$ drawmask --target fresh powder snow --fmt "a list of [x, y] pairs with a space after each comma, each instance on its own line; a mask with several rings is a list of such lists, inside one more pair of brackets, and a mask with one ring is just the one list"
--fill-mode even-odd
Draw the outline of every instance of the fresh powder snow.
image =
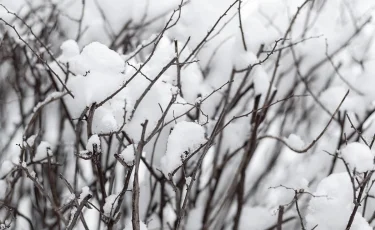
[[177, 123], [168, 138], [166, 155], [161, 158], [162, 171], [168, 178], [168, 174], [172, 172], [177, 168], [188, 155], [192, 153], [202, 145], [206, 142], [205, 135], [205, 131], [203, 127], [198, 124], [193, 122], [182, 121]]
[[341, 150], [341, 154], [346, 163], [348, 164], [351, 170], [356, 170], [356, 172], [362, 173], [368, 171], [375, 169], [374, 168], [374, 155], [370, 149], [366, 144], [357, 142], [353, 142], [351, 143], [350, 143]]

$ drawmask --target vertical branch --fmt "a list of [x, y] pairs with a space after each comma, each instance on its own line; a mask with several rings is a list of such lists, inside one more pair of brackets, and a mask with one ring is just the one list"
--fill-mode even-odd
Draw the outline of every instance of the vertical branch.
[[295, 198], [295, 204], [299, 219], [300, 219], [301, 228], [302, 230], [306, 230], [305, 226], [304, 225], [302, 215], [300, 211], [298, 203], [298, 199], [297, 194], [298, 194], [296, 191]]
[[245, 52], [246, 50], [247, 52], [247, 47], [245, 37], [242, 23], [241, 12], [241, 5], [242, 1], [240, 0], [238, 2], [238, 8], [239, 24], [240, 30], [243, 44]]
[[277, 226], [277, 230], [282, 230], [283, 218], [284, 210], [284, 206], [280, 205], [279, 208], [278, 217]]
[[142, 129], [142, 131], [141, 138], [138, 144], [136, 153], [135, 162], [134, 169], [135, 167], [134, 176], [133, 186], [132, 201], [132, 222], [133, 230], [140, 230], [140, 226], [139, 207], [139, 198], [140, 192], [138, 176], [139, 172], [139, 166], [141, 157], [145, 143], [144, 139], [148, 122], [148, 120], [146, 120], [142, 125], [141, 123]]
[[78, 22], [78, 29], [76, 39], [78, 41], [80, 40], [82, 33], [82, 27], [83, 21], [86, 5], [86, 0], [82, 0], [82, 6], [81, 15]]
[[175, 48], [175, 52], [176, 56], [175, 61], [176, 59], [177, 79], [177, 86], [179, 90], [179, 92], [182, 98], [183, 96], [181, 85], [181, 66], [179, 60], [180, 52], [179, 54], [178, 47], [178, 43], [176, 39], [174, 42]]

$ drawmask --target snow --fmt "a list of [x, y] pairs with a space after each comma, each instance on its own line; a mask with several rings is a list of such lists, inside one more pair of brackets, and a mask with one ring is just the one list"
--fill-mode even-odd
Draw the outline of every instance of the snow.
[[0, 169], [0, 178], [4, 177], [5, 176], [13, 169], [13, 165], [11, 161], [7, 160], [6, 160], [1, 164]]
[[47, 158], [47, 156], [53, 156], [50, 143], [49, 143], [45, 141], [41, 141], [41, 142], [38, 146], [36, 150], [36, 153], [33, 159], [33, 161], [39, 161]]
[[118, 203], [118, 200], [119, 194], [114, 194], [107, 196], [105, 199], [105, 203], [103, 208], [104, 214], [105, 215], [108, 217], [112, 217], [114, 213]]
[[7, 182], [4, 180], [0, 180], [0, 189], [1, 187], [0, 192], [0, 200], [3, 200], [4, 199], [6, 195], [7, 189], [8, 185], [7, 187]]
[[27, 166], [26, 162], [23, 161], [21, 164], [21, 165], [23, 168], [27, 168]]
[[190, 185], [192, 178], [190, 177], [185, 177], [185, 183], [188, 185]]
[[86, 150], [82, 150], [79, 152], [79, 156], [83, 158], [90, 158], [92, 155], [90, 151]]
[[33, 109], [33, 111], [34, 113], [40, 109], [40, 108], [53, 101], [66, 95], [66, 92], [53, 92], [49, 94], [43, 101], [38, 103]]
[[31, 170], [33, 171], [30, 171], [30, 176], [35, 179], [36, 178], [36, 174], [35, 171]]
[[201, 104], [202, 102], [202, 97], [197, 97], [195, 101], [194, 100], [194, 104]]
[[[260, 19], [253, 14], [251, 14], [246, 17], [242, 19], [242, 24], [246, 45], [249, 51], [255, 54], [259, 51], [260, 45], [265, 43], [266, 47], [273, 42], [278, 39], [278, 35], [273, 31], [266, 28]], [[236, 45], [234, 46], [239, 46], [240, 49], [243, 49], [243, 44], [241, 32], [240, 30], [237, 30], [236, 37]], [[256, 33], [253, 32], [256, 31]]]
[[[255, 91], [257, 95], [263, 95], [263, 97], [264, 99], [266, 95], [270, 86], [270, 82], [267, 73], [260, 67], [255, 67], [259, 69], [257, 69], [255, 70], [254, 79]], [[274, 90], [274, 86], [273, 88], [272, 86], [270, 94]]]
[[125, 64], [122, 59], [120, 55], [114, 51], [109, 49], [107, 46], [98, 42], [93, 42], [88, 45], [84, 47], [80, 55], [75, 56], [72, 68], [72, 70], [79, 74], [83, 75], [87, 73], [88, 71], [108, 73], [112, 73], [116, 74], [121, 72], [124, 70]]
[[[375, 84], [375, 78], [373, 77], [373, 73], [362, 73], [360, 70], [359, 73], [359, 77], [355, 78], [354, 86], [363, 93], [364, 93], [365, 97], [368, 101], [373, 101], [375, 98], [375, 93], [372, 87], [371, 86]], [[366, 82], [366, 84], [363, 84], [363, 82]]]
[[70, 212], [69, 226], [71, 224], [72, 224], [73, 219], [75, 214], [77, 211], [77, 207], [73, 207]]
[[295, 149], [299, 150], [304, 148], [305, 146], [305, 144], [303, 140], [298, 135], [291, 133], [293, 134], [290, 134], [288, 138], [285, 139], [287, 140], [285, 140], [289, 146], [290, 146]]
[[[148, 169], [143, 161], [141, 159], [139, 166], [138, 181], [140, 186], [144, 186], [147, 181], [148, 177], [146, 176], [149, 175]], [[131, 189], [133, 187], [134, 177], [135, 170], [133, 170], [131, 175], [129, 185], [129, 189]], [[142, 155], [144, 157], [146, 153], [147, 152], [143, 152]]]
[[238, 55], [234, 55], [233, 60], [233, 65], [236, 70], [241, 70], [246, 68], [250, 66], [250, 64], [253, 64], [257, 62], [258, 61], [255, 54], [252, 52], [251, 51], [245, 52], [241, 46], [238, 51]]
[[171, 89], [170, 89], [172, 94], [175, 95], [177, 95], [178, 94], [180, 90], [179, 91], [178, 87], [171, 87]]
[[126, 79], [122, 73], [125, 69], [125, 64], [120, 55], [99, 42], [93, 42], [84, 47], [81, 53], [72, 57], [66, 58], [63, 51], [62, 58], [66, 60], [69, 64], [69, 70], [76, 74], [76, 76], [71, 76], [66, 85], [74, 94], [75, 98], [67, 98], [67, 104], [75, 116], [79, 116], [85, 107], [97, 102], [98, 103], [102, 101], [119, 88]]
[[[160, 118], [170, 102], [173, 95], [171, 89], [173, 86], [169, 83], [161, 81], [157, 81], [140, 103], [133, 115], [130, 121], [128, 120], [124, 128], [131, 139], [138, 143], [142, 132], [141, 125], [147, 118], [148, 122], [147, 128], [145, 134], [148, 135], [158, 122]], [[130, 102], [136, 101], [136, 99], [140, 97], [150, 82], [142, 76], [140, 76], [132, 81], [126, 89], [125, 93], [127, 98], [130, 98]], [[179, 96], [176, 97], [176, 103], [171, 106], [164, 120], [169, 121], [173, 120], [177, 117], [182, 116], [182, 117], [175, 121], [178, 122], [185, 119], [184, 113], [192, 107], [189, 105], [185, 105], [186, 101]], [[133, 113], [133, 108], [128, 112], [128, 116]], [[143, 72], [148, 76], [150, 76], [145, 68]], [[120, 117], [121, 121], [124, 118]]]
[[[148, 230], [148, 229], [144, 222], [140, 221], [140, 230]], [[125, 230], [133, 230], [132, 223], [131, 221], [129, 222], [128, 223], [124, 229]]]
[[34, 146], [35, 138], [36, 140], [37, 135], [31, 135], [26, 141], [27, 145], [31, 147]]
[[76, 199], [76, 198], [75, 194], [71, 193], [72, 194], [67, 195], [65, 200], [65, 204], [68, 204]]
[[362, 173], [374, 169], [374, 154], [373, 154], [368, 146], [362, 143], [356, 142], [352, 142], [354, 143], [350, 143], [341, 150], [341, 154], [344, 160], [348, 163], [351, 170], [355, 170], [354, 169], [358, 172]]
[[[348, 173], [340, 173], [332, 174], [321, 181], [318, 185], [315, 193], [313, 194], [317, 197], [312, 197], [309, 203], [306, 219], [307, 223], [307, 229], [310, 229], [318, 225], [320, 230], [345, 229], [354, 206], [353, 201], [353, 194], [352, 185]], [[359, 211], [355, 216], [351, 229], [352, 230], [368, 230], [372, 229]]]
[[97, 150], [96, 148], [97, 153], [100, 153], [101, 152], [101, 148], [100, 139], [98, 135], [96, 134], [95, 134], [91, 136], [88, 141], [86, 145], [86, 150], [87, 150], [92, 153], [94, 152], [94, 147], [92, 146], [96, 145]]
[[[184, 0], [181, 16], [177, 10], [172, 22], [179, 18], [179, 22], [163, 34], [154, 53], [154, 42], [130, 59], [132, 55], [157, 35], [181, 0], [86, 0], [84, 10], [81, 1], [52, 0], [54, 13], [46, 2], [19, 0], [3, 0], [10, 10], [19, 13], [37, 33], [44, 23], [51, 29], [55, 20], [47, 20], [55, 15], [58, 30], [51, 30], [52, 36], [45, 39], [55, 56], [60, 45], [61, 55], [57, 59], [64, 68], [69, 68], [69, 74], [65, 74], [27, 30], [21, 28], [19, 20], [1, 10], [1, 16], [17, 28], [21, 34], [50, 65], [76, 97], [65, 96], [62, 100], [66, 103], [69, 117], [61, 113], [60, 101], [44, 107], [57, 93], [48, 94], [53, 88], [48, 72], [30, 51], [26, 52], [41, 78], [34, 79], [32, 68], [21, 66], [19, 72], [27, 81], [17, 86], [26, 97], [19, 101], [19, 93], [7, 85], [16, 82], [12, 60], [1, 63], [0, 86], [4, 83], [6, 91], [0, 93], [1, 115], [6, 114], [0, 120], [0, 149], [9, 145], [1, 157], [0, 179], [13, 179], [9, 172], [14, 168], [10, 160], [21, 157], [18, 143], [33, 155], [35, 148], [36, 159], [53, 153], [45, 147], [58, 146], [58, 159], [63, 165], [58, 169], [71, 184], [74, 180], [78, 189], [85, 185], [93, 185], [96, 180], [90, 161], [78, 160], [80, 174], [74, 179], [76, 152], [83, 156], [89, 156], [95, 142], [103, 150], [102, 159], [109, 159], [103, 167], [114, 166], [113, 154], [124, 149], [120, 155], [128, 165], [134, 164], [134, 152], [142, 132], [141, 124], [148, 120], [146, 136], [154, 129], [174, 95], [178, 93], [176, 62], [166, 70], [149, 90], [150, 83], [170, 60], [176, 57], [175, 46], [176, 40], [181, 63], [185, 60], [200, 42], [231, 3], [227, 0]], [[374, 114], [367, 120], [367, 112], [372, 112], [374, 105], [374, 45], [372, 41], [375, 27], [371, 23], [362, 30], [355, 31], [364, 19], [375, 12], [369, 10], [370, 0], [344, 1], [337, 0], [308, 3], [301, 10], [284, 42], [275, 48], [284, 50], [276, 67], [277, 51], [267, 61], [253, 68], [243, 88], [249, 89], [221, 120], [225, 124], [235, 117], [253, 110], [255, 96], [261, 95], [259, 107], [263, 105], [268, 90], [275, 94], [274, 105], [267, 109], [267, 115], [260, 125], [258, 132], [280, 137], [295, 149], [305, 148], [307, 140], [314, 140], [326, 125], [329, 116], [310, 94], [310, 90], [332, 114], [350, 87], [350, 93], [340, 110], [341, 119], [346, 111], [357, 127], [366, 118], [363, 128], [363, 136], [371, 141]], [[226, 13], [198, 51], [181, 70], [181, 93], [166, 115], [163, 124], [172, 121], [146, 145], [143, 155], [157, 174], [161, 172], [167, 176], [177, 168], [185, 157], [207, 141], [219, 119], [228, 86], [215, 90], [227, 82], [233, 69], [242, 69], [265, 58], [278, 39], [284, 36], [301, 0], [252, 0], [242, 2], [241, 19], [236, 4]], [[338, 148], [350, 168], [362, 172], [373, 170], [373, 155], [367, 147], [338, 142], [342, 137], [338, 123], [333, 121], [309, 154], [297, 154], [271, 139], [263, 139], [258, 143], [246, 170], [245, 194], [252, 191], [249, 201], [244, 207], [239, 229], [266, 229], [277, 221], [277, 215], [270, 215], [270, 209], [291, 201], [294, 194], [292, 190], [277, 189], [266, 192], [269, 184], [282, 184], [295, 189], [314, 189], [332, 164], [332, 157], [321, 151], [334, 152]], [[213, 145], [203, 160], [197, 183], [192, 180], [190, 164], [194, 164], [200, 153], [190, 160], [185, 174], [176, 173], [174, 180], [194, 184], [191, 196], [196, 198], [195, 208], [188, 208], [181, 227], [188, 230], [201, 228], [206, 199], [213, 199], [213, 208], [221, 202], [246, 149], [240, 147], [248, 140], [252, 130], [251, 115], [233, 120], [214, 141]], [[322, 182], [316, 193], [330, 193], [331, 198], [303, 196], [300, 200], [304, 220], [307, 202], [311, 199], [308, 222], [311, 228], [318, 223], [317, 229], [344, 229], [348, 214], [353, 207], [351, 189], [346, 180], [333, 175]], [[158, 215], [147, 216], [146, 210], [153, 176], [149, 175], [148, 169], [141, 161], [139, 179], [141, 184], [140, 219], [147, 222], [150, 229], [168, 229], [166, 222], [174, 223], [176, 216], [175, 192], [166, 184], [164, 194], [171, 199], [163, 211], [164, 221], [153, 226], [147, 221], [160, 222]], [[82, 112], [112, 95], [134, 77], [129, 84], [95, 111], [92, 124], [92, 133], [85, 147], [75, 150], [75, 127]], [[122, 187], [126, 169], [120, 164], [116, 164], [115, 169], [103, 168], [106, 176], [115, 180], [114, 186], [109, 182], [104, 185], [109, 194], [105, 208], [108, 215], [108, 207]], [[20, 106], [26, 115], [40, 99], [45, 99], [34, 110], [43, 110], [34, 130], [25, 133], [31, 137], [23, 139]], [[329, 42], [328, 53], [340, 49], [332, 58], [340, 73], [353, 87], [344, 82], [334, 70], [325, 55], [325, 39]], [[246, 73], [237, 73], [234, 79], [229, 97], [229, 104], [244, 77]], [[32, 185], [32, 181], [26, 180], [28, 184], [15, 187], [15, 194], [21, 194], [20, 201]], [[119, 224], [124, 229], [131, 212], [131, 206], [126, 206]], [[95, 208], [84, 213], [86, 220], [99, 219], [101, 214]], [[124, 147], [117, 137], [123, 135], [124, 130], [134, 145]], [[151, 206], [160, 203], [160, 187], [157, 183]], [[232, 227], [233, 213], [229, 212], [222, 220], [228, 229]], [[21, 211], [32, 212], [33, 199], [27, 198], [27, 210], [23, 204], [18, 207]], [[77, 39], [78, 21], [83, 10], [82, 36]], [[195, 108], [186, 116], [173, 120], [198, 103], [200, 111]], [[218, 182], [212, 178], [218, 166], [223, 166]], [[308, 82], [309, 93], [297, 73], [297, 68]], [[151, 54], [152, 58], [142, 69], [142, 74], [134, 74]], [[38, 166], [32, 169], [42, 180], [44, 171]], [[349, 134], [354, 132], [346, 120], [343, 133]], [[112, 45], [112, 41], [129, 20], [129, 25]], [[297, 228], [295, 220], [284, 225], [283, 229]], [[213, 195], [206, 192], [216, 181], [218, 185]], [[17, 38], [6, 25], [3, 30], [12, 38]], [[230, 211], [236, 208], [235, 199], [226, 206]], [[86, 124], [84, 120], [81, 137], [87, 138]], [[97, 228], [97, 221], [87, 221], [90, 229]], [[366, 212], [371, 216], [374, 204], [369, 202]], [[42, 84], [36, 95], [33, 86], [37, 84], [36, 79]], [[26, 220], [18, 218], [16, 225], [27, 230], [28, 226], [17, 222]], [[23, 53], [24, 44], [16, 39], [15, 43]], [[345, 171], [339, 160], [335, 172]], [[343, 46], [344, 42], [354, 31], [356, 36]], [[99, 208], [101, 194], [92, 201]], [[11, 108], [7, 102], [11, 97], [16, 99]], [[274, 70], [278, 70], [271, 86], [270, 80]], [[25, 16], [29, 8], [36, 9], [35, 13]], [[127, 192], [125, 202], [129, 204], [131, 192]], [[3, 45], [8, 45], [8, 36], [3, 36]], [[85, 187], [81, 199], [91, 191]], [[4, 49], [4, 59], [8, 58], [8, 49]], [[293, 206], [287, 213], [296, 215]], [[147, 96], [138, 101], [147, 88]], [[40, 140], [51, 143], [38, 146]], [[84, 229], [78, 220], [76, 229]], [[57, 91], [64, 91], [58, 81]], [[324, 226], [327, 221], [334, 222], [331, 226]], [[357, 215], [356, 226], [362, 221]], [[295, 95], [286, 101], [281, 100], [291, 95]], [[238, 26], [242, 17], [242, 31]], [[347, 140], [353, 142], [357, 134]], [[34, 221], [35, 215], [26, 214]], [[292, 52], [288, 46], [295, 43]], [[21, 165], [26, 168], [29, 159]], [[309, 38], [322, 34], [322, 38]], [[330, 204], [339, 199], [340, 204]], [[293, 53], [300, 61], [293, 60]], [[133, 184], [130, 180], [129, 191]], [[243, 41], [247, 47], [244, 51]], [[309, 94], [302, 97], [296, 95]]]
[[197, 229], [201, 229], [202, 227], [202, 222], [204, 210], [204, 208], [203, 206], [199, 206], [197, 207], [196, 207], [191, 210], [190, 211], [187, 217], [187, 220], [186, 229], [190, 230]]
[[301, 178], [301, 180], [299, 182], [299, 188], [301, 189], [308, 190], [309, 186], [308, 188], [309, 182], [306, 178]]
[[62, 50], [62, 55], [60, 56], [60, 60], [63, 62], [65, 62], [69, 60], [69, 59], [74, 57], [78, 55], [79, 55], [80, 51], [78, 44], [73, 40], [68, 40], [64, 42], [63, 42], [61, 46], [60, 45], [61, 52]]
[[82, 202], [84, 198], [90, 194], [91, 194], [91, 192], [88, 186], [84, 186], [83, 188], [82, 186], [82, 190], [79, 196], [78, 202], [80, 203]]
[[99, 108], [95, 110], [93, 121], [94, 120], [92, 129], [94, 133], [109, 133], [118, 130], [119, 126], [115, 117], [114, 116], [113, 112], [109, 109], [102, 107]]
[[[334, 86], [332, 87], [331, 87], [326, 90], [321, 94], [319, 99], [326, 108], [332, 113], [334, 112], [339, 105], [343, 99], [348, 90], [348, 89], [342, 86]], [[359, 114], [363, 113], [365, 108], [365, 104], [363, 98], [358, 96], [353, 93], [355, 92], [350, 92], [349, 95], [348, 95], [340, 108], [340, 111], [348, 111], [355, 112]]]
[[128, 145], [120, 154], [121, 159], [129, 166], [134, 164], [135, 154], [135, 150], [137, 149], [137, 145], [131, 144], [132, 145]]
[[262, 230], [266, 229], [272, 225], [275, 221], [276, 217], [272, 215], [270, 211], [267, 208], [258, 206], [253, 207], [249, 206], [244, 206], [243, 208], [242, 215], [240, 221], [240, 225], [239, 229], [242, 230], [249, 230], [247, 229], [256, 230]]
[[161, 164], [163, 173], [168, 177], [169, 172], [170, 173], [180, 165], [182, 164], [182, 159], [186, 158], [185, 152], [191, 153], [193, 152], [206, 142], [205, 135], [205, 131], [203, 127], [193, 122], [182, 121], [176, 124], [168, 139], [167, 146], [167, 150], [165, 155], [161, 159]]
[[[200, 86], [203, 84], [203, 77], [201, 72], [199, 63], [195, 62], [187, 65], [180, 69], [181, 91], [182, 91], [184, 100], [193, 104], [198, 94], [202, 93]], [[156, 76], [161, 66], [165, 66], [172, 58], [176, 57], [174, 41], [168, 36], [164, 36], [161, 40], [152, 58], [148, 63], [151, 73], [147, 76]], [[176, 66], [171, 66], [161, 78], [161, 80], [166, 82], [174, 86], [178, 85], [177, 84], [177, 70]], [[178, 41], [177, 44], [179, 52], [179, 60], [182, 61], [189, 56], [191, 52], [188, 45], [181, 53], [180, 51], [185, 43]], [[171, 87], [172, 94], [176, 94], [179, 89], [175, 87]]]
[[[127, 61], [133, 66], [126, 65], [121, 55], [102, 44], [97, 42], [93, 42], [83, 48], [80, 54], [67, 59], [69, 66], [69, 70], [76, 74], [74, 76], [70, 76], [66, 85], [71, 90], [75, 97], [65, 97], [65, 100], [73, 117], [79, 117], [84, 109], [91, 106], [94, 103], [100, 103], [126, 84], [125, 88], [119, 92], [112, 98], [95, 110], [92, 127], [93, 131], [98, 134], [109, 133], [117, 130], [122, 126], [124, 119], [124, 113], [126, 110], [126, 124], [124, 127], [131, 139], [138, 142], [141, 135], [140, 125], [147, 119], [149, 121], [147, 130], [151, 130], [156, 124], [162, 114], [162, 110], [166, 109], [173, 95], [176, 94], [178, 89], [174, 86], [176, 77], [176, 73], [175, 66], [171, 66], [150, 89], [139, 104], [134, 113], [134, 107], [136, 102], [151, 83], [143, 74], [151, 79], [158, 75], [161, 69], [160, 63], [166, 61], [165, 57], [154, 63], [151, 61], [142, 70], [142, 74], [135, 75], [136, 71], [132, 66], [140, 68], [141, 64], [135, 60]], [[181, 81], [185, 84], [182, 90], [187, 93], [183, 95], [194, 102], [199, 91], [199, 87], [195, 87], [203, 81], [196, 63], [191, 65], [183, 71]], [[177, 103], [172, 105], [165, 119], [169, 121], [182, 114], [192, 107], [187, 105], [185, 100], [178, 95], [176, 100]], [[165, 51], [159, 49], [154, 55], [163, 57]], [[172, 43], [167, 42], [170, 53], [174, 55]], [[65, 59], [64, 52], [61, 57]], [[56, 71], [60, 70], [55, 65]], [[131, 77], [132, 81], [128, 82]], [[184, 119], [183, 115], [180, 119]]]

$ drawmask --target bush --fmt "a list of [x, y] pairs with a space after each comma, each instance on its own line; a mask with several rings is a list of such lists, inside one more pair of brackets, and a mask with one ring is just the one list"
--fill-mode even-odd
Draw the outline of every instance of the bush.
[[0, 229], [187, 229], [281, 230], [286, 229], [322, 230], [341, 229], [373, 229], [375, 216], [374, 189], [374, 153], [371, 148], [375, 140], [374, 111], [374, 25], [372, 21], [373, 9], [371, 1], [285, 0], [230, 1], [224, 0], [171, 0], [167, 1], [95, 0], [70, 1], [36, 0], [5, 0], [0, 5], [1, 52], [0, 57]]

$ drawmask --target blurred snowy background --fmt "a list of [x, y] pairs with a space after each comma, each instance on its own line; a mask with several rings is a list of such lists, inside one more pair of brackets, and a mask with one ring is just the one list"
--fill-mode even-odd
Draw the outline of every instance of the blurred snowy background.
[[0, 0], [0, 229], [139, 229], [143, 230], [170, 229], [224, 229], [245, 230], [298, 229], [335, 230], [339, 229], [366, 230], [375, 227], [374, 152], [372, 148], [375, 136], [374, 114], [375, 89], [374, 2], [369, 0], [79, 0]]

